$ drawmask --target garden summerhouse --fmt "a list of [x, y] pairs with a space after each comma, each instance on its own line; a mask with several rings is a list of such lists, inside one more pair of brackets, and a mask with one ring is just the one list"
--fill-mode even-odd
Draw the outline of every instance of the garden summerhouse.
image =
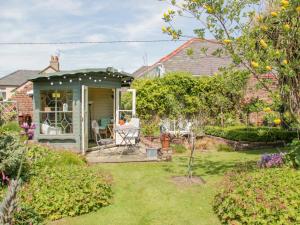
[[[92, 121], [99, 121], [99, 125], [105, 121], [106, 133], [115, 141], [114, 126], [119, 123], [119, 120], [125, 116], [135, 117], [135, 90], [129, 88], [133, 78], [130, 74], [116, 70], [110, 67], [102, 69], [85, 69], [44, 74], [30, 80], [33, 82], [33, 122], [37, 125], [35, 132], [34, 139], [41, 143], [47, 143], [54, 146], [70, 149], [79, 152], [85, 153], [87, 149], [93, 145], [93, 134], [91, 126]], [[130, 104], [121, 104], [121, 95], [127, 92], [127, 101], [130, 95]]]

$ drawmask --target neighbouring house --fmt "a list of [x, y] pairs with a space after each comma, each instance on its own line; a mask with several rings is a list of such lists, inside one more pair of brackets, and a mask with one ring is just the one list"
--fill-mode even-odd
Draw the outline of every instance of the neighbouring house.
[[136, 70], [133, 74], [134, 78], [149, 77], [162, 77], [166, 72], [183, 71], [191, 72], [190, 73], [195, 76], [208, 75], [212, 75], [218, 72], [219, 68], [226, 67], [232, 62], [230, 56], [224, 56], [218, 57], [213, 53], [222, 46], [217, 41], [211, 40], [206, 40], [197, 38], [193, 38], [186, 42], [182, 45], [173, 51], [169, 54], [159, 60], [151, 66], [143, 66]]
[[50, 64], [44, 69], [40, 71], [38, 70], [18, 70], [10, 74], [5, 76], [0, 79], [0, 89], [2, 100], [9, 100], [16, 101], [17, 103], [20, 121], [21, 119], [28, 115], [32, 117], [33, 113], [32, 94], [32, 82], [28, 81], [28, 80], [41, 75], [42, 74], [46, 74], [60, 71], [59, 64], [59, 58], [56, 56], [51, 56]]
[[[134, 78], [129, 74], [124, 72], [120, 72], [112, 67], [100, 69], [85, 69], [34, 75], [30, 80], [33, 84], [33, 121], [37, 126], [34, 137], [35, 140], [41, 143], [48, 143], [55, 147], [72, 149], [77, 152], [85, 153], [90, 146], [89, 140], [93, 140], [93, 127], [91, 127], [94, 122], [100, 121], [100, 126], [104, 120], [107, 126], [112, 125], [110, 132], [115, 132], [113, 127], [118, 124], [125, 114], [130, 114], [131, 118], [135, 116], [135, 90], [127, 88]], [[132, 109], [121, 109], [121, 97], [124, 92], [132, 92]], [[118, 140], [118, 134], [109, 134], [114, 138], [116, 145]]]

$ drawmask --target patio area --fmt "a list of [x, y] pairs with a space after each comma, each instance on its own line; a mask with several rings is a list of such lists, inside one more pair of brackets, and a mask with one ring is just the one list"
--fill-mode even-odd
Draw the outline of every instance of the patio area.
[[115, 163], [136, 162], [148, 162], [159, 161], [159, 159], [148, 158], [147, 155], [146, 150], [147, 146], [143, 143], [139, 143], [136, 147], [130, 148], [123, 146], [110, 145], [104, 146], [98, 146], [91, 148], [87, 151], [85, 156], [88, 163], [92, 164], [95, 163]]

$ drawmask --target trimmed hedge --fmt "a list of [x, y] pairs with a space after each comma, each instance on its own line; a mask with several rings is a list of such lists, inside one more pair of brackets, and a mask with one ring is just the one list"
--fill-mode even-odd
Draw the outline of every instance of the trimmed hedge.
[[213, 126], [207, 126], [204, 130], [205, 134], [224, 138], [230, 140], [237, 141], [260, 142], [266, 142], [283, 141], [290, 142], [294, 139], [297, 138], [297, 131], [289, 131], [281, 128], [271, 127], [235, 127], [237, 126], [231, 127], [225, 127], [225, 128]]
[[214, 210], [219, 217], [222, 223], [227, 224], [241, 225], [244, 224], [271, 224], [275, 225], [288, 224], [300, 224], [300, 172], [287, 168], [274, 168], [272, 169], [261, 169], [252, 171], [236, 172], [232, 172], [226, 175], [223, 185], [216, 196], [214, 202]]

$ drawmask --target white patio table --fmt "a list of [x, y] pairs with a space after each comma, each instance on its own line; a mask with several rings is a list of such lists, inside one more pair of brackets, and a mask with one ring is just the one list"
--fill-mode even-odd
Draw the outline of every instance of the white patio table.
[[119, 144], [119, 146], [126, 145], [124, 146], [128, 149], [135, 146], [137, 143], [137, 138], [139, 137], [139, 133], [140, 129], [138, 127], [128, 124], [124, 124], [126, 125], [120, 125], [115, 128], [116, 135], [117, 134], [118, 134], [122, 140], [121, 141]]

